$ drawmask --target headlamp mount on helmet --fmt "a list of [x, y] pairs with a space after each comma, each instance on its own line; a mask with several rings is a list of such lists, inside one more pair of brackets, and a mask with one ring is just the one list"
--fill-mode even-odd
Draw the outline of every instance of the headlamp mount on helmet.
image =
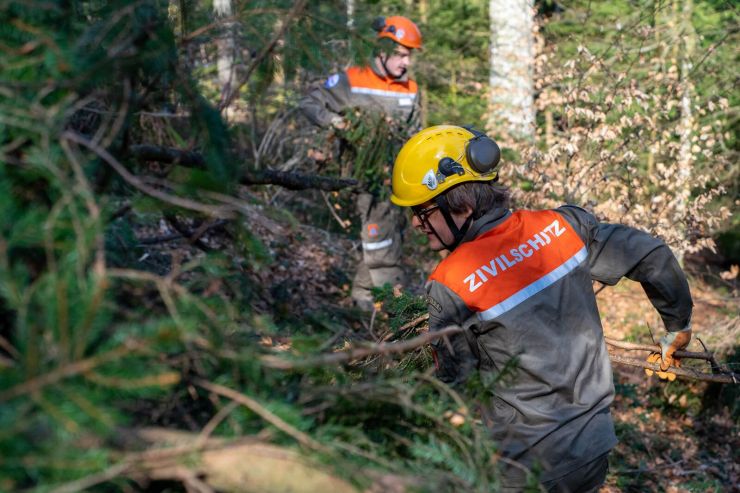
[[385, 17], [381, 16], [379, 16], [374, 19], [371, 26], [373, 30], [377, 32], [381, 32], [385, 27], [386, 23]]

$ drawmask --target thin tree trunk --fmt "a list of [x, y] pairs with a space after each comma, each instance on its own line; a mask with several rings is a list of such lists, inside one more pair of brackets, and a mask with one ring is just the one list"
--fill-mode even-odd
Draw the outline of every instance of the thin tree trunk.
[[534, 139], [534, 84], [533, 80], [534, 58], [534, 13], [533, 0], [489, 0], [489, 10], [491, 34], [490, 51], [490, 102], [487, 130], [497, 133], [504, 133], [519, 139]]
[[692, 147], [692, 140], [694, 121], [694, 116], [692, 110], [692, 83], [689, 77], [692, 67], [691, 63], [695, 42], [695, 34], [691, 24], [692, 0], [683, 0], [682, 11], [680, 15], [682, 21], [678, 24], [679, 29], [677, 34], [681, 37], [681, 43], [683, 47], [680, 58], [680, 74], [681, 100], [680, 107], [681, 111], [680, 132], [679, 169], [679, 178], [688, 185], [693, 162]]
[[346, 9], [347, 21], [346, 25], [349, 32], [353, 31], [355, 23], [354, 12], [355, 14], [355, 0], [346, 0]]
[[[684, 230], [688, 213], [688, 204], [691, 192], [692, 174], [694, 159], [692, 148], [693, 129], [695, 117], [692, 110], [692, 82], [689, 77], [691, 72], [691, 58], [693, 54], [695, 45], [695, 33], [691, 20], [693, 5], [693, 0], [674, 0], [674, 37], [676, 41], [673, 45], [681, 48], [676, 61], [680, 66], [680, 110], [679, 133], [680, 145], [678, 155], [678, 160], [676, 200], [676, 225]], [[682, 262], [682, 252], [678, 252], [678, 260]]]
[[[228, 93], [233, 81], [233, 74], [236, 48], [234, 32], [235, 24], [233, 21], [229, 20], [223, 23], [223, 28], [219, 36], [216, 41], [217, 51], [217, 65], [218, 81], [223, 95]], [[214, 16], [217, 20], [231, 17], [233, 15], [232, 0], [213, 0], [213, 7]]]

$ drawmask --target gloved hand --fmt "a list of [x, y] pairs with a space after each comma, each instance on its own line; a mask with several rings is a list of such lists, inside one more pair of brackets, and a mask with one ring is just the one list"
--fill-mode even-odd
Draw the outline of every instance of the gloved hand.
[[[661, 371], [654, 372], [652, 369], [645, 368], [645, 372], [648, 376], [652, 376], [655, 373], [657, 373], [658, 377], [663, 380], [674, 381], [676, 378], [676, 374], [671, 372]], [[646, 362], [653, 364], [658, 363], [662, 363], [661, 353], [651, 353], [647, 358]], [[673, 362], [675, 367], [680, 367], [680, 360], [674, 358]]]
[[333, 128], [340, 130], [346, 130], [349, 126], [349, 124], [347, 120], [346, 120], [342, 117], [337, 115], [332, 117], [330, 123]]
[[659, 342], [661, 347], [661, 356], [662, 360], [660, 366], [663, 371], [667, 370], [671, 365], [680, 366], [679, 360], [673, 357], [674, 351], [682, 350], [688, 346], [692, 336], [692, 332], [690, 326], [676, 332], [670, 332], [661, 338]]
[[[682, 330], [675, 332], [670, 332], [661, 338], [659, 342], [661, 349], [661, 353], [653, 353], [647, 357], [647, 362], [652, 363], [660, 363], [660, 368], [662, 371], [657, 372], [659, 378], [672, 381], [676, 378], [675, 374], [666, 372], [671, 366], [680, 367], [680, 360], [672, 355], [677, 351], [686, 348], [690, 341], [692, 333], [690, 326]], [[646, 374], [650, 376], [654, 373], [651, 369], [646, 369]]]

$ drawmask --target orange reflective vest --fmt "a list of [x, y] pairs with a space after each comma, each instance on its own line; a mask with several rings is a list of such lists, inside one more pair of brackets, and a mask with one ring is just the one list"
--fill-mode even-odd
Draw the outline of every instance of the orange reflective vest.
[[343, 72], [329, 76], [322, 84], [313, 88], [299, 101], [299, 106], [305, 116], [315, 124], [324, 127], [330, 126], [333, 118], [340, 116], [350, 108], [360, 108], [380, 111], [401, 122], [408, 124], [410, 134], [416, 132], [420, 124], [420, 95], [417, 83], [406, 76], [396, 79], [383, 75], [379, 69], [371, 65], [360, 67], [351, 67]]
[[445, 285], [459, 296], [471, 310], [478, 313], [481, 320], [491, 320], [503, 314], [554, 283], [566, 275], [587, 258], [588, 252], [582, 240], [569, 223], [559, 214], [550, 210], [540, 211], [517, 211], [504, 223], [479, 237], [473, 242], [463, 243], [449, 256], [441, 262], [430, 278]]

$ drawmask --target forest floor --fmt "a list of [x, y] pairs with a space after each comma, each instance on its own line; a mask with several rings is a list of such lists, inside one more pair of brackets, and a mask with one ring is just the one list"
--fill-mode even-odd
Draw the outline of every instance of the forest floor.
[[[644, 491], [689, 492], [713, 492], [740, 491], [740, 392], [728, 386], [691, 381], [664, 382], [655, 376], [647, 377], [642, 369], [614, 364], [614, 375], [617, 394], [612, 408], [619, 443], [610, 457], [610, 470], [604, 492]], [[693, 317], [694, 339], [690, 345], [690, 350], [703, 351], [697, 337], [719, 355], [718, 359], [727, 364], [736, 359], [740, 342], [740, 323], [738, 319], [737, 298], [727, 296], [726, 292], [692, 277], [690, 281], [695, 307]], [[613, 288], [602, 291], [598, 296], [599, 305], [606, 337], [645, 343], [651, 343], [650, 326], [657, 340], [663, 330], [659, 317], [646, 298], [639, 283], [624, 281]]]

